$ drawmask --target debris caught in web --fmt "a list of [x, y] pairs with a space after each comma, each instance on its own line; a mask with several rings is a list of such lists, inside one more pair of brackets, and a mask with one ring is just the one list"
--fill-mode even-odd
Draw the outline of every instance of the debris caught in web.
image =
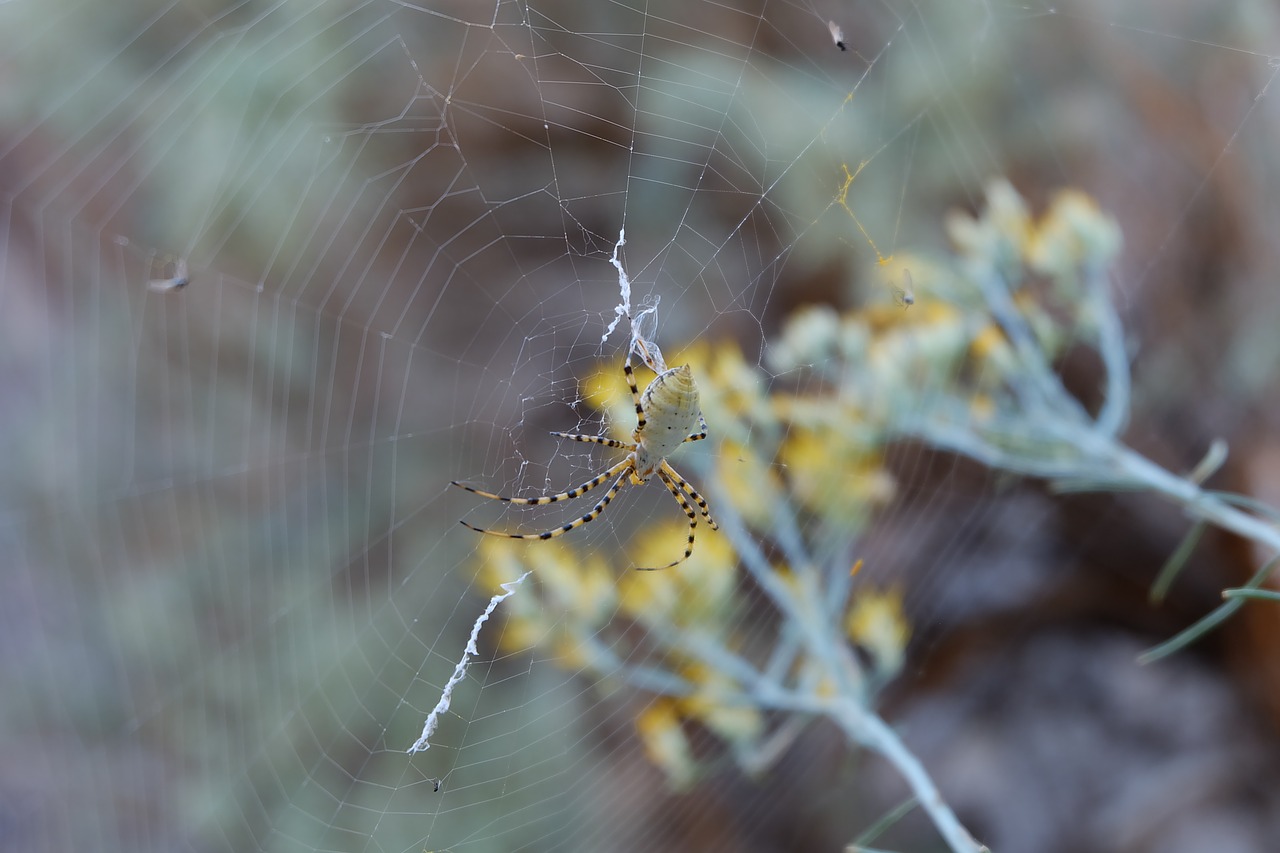
[[499, 585], [504, 592], [494, 594], [487, 607], [474, 623], [469, 640], [462, 656], [445, 686], [438, 702], [425, 721], [420, 737], [406, 752], [410, 754], [430, 749], [429, 740], [436, 730], [441, 716], [449, 710], [451, 704], [453, 691], [465, 676], [471, 658], [479, 654], [477, 642], [480, 631], [483, 625], [501, 602], [512, 595], [531, 572], [527, 571], [514, 581]]
[[625, 244], [625, 228], [621, 228], [610, 262], [617, 269], [620, 293], [620, 302], [614, 309], [615, 315], [601, 339], [602, 344], [606, 342], [623, 319], [627, 319], [630, 326], [628, 352], [638, 355], [651, 370], [658, 374], [668, 370], [662, 354], [655, 341], [657, 322], [656, 312], [661, 298], [655, 294], [645, 299], [643, 309], [636, 314], [632, 313], [631, 281], [619, 256], [621, 249]]

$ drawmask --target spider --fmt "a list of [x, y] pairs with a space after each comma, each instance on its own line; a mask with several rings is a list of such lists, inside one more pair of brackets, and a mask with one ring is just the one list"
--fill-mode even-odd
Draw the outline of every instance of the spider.
[[[486, 498], [522, 505], [543, 505], [579, 497], [610, 479], [615, 478], [609, 489], [590, 512], [558, 528], [538, 533], [516, 534], [479, 528], [462, 520], [463, 525], [478, 532], [507, 538], [546, 540], [560, 536], [597, 519], [625, 484], [644, 484], [655, 474], [677, 501], [689, 520], [689, 534], [683, 556], [666, 565], [643, 571], [671, 568], [686, 560], [693, 552], [698, 515], [690, 504], [691, 499], [712, 530], [719, 528], [710, 515], [707, 502], [665, 459], [683, 443], [707, 439], [707, 425], [700, 411], [698, 391], [688, 364], [660, 372], [641, 394], [638, 389], [629, 353], [623, 368], [635, 405], [637, 424], [630, 443], [604, 437], [554, 432], [557, 437], [574, 441], [600, 444], [629, 451], [624, 459], [581, 485], [562, 493], [528, 498], [507, 497], [477, 489], [456, 481], [451, 484]], [[699, 431], [693, 432], [696, 420]]]

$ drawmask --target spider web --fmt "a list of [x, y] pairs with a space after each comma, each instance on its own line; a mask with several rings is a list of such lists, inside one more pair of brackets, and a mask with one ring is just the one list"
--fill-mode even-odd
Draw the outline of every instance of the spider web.
[[[838, 850], [906, 796], [892, 772], [814, 727], [760, 780], [713, 761], [693, 791], [677, 795], [646, 755], [625, 702], [545, 646], [507, 647], [500, 603], [424, 754], [405, 755], [449, 681], [490, 592], [476, 583], [481, 539], [456, 521], [522, 532], [558, 526], [584, 510], [506, 510], [447, 486], [453, 478], [504, 494], [558, 492], [615, 462], [608, 449], [555, 441], [549, 431], [606, 434], [587, 378], [620, 368], [629, 329], [605, 337], [629, 282], [630, 316], [673, 365], [698, 343], [732, 342], [770, 386], [769, 344], [804, 305], [892, 305], [907, 253], [944, 254], [947, 210], [980, 211], [987, 180], [1005, 174], [1039, 208], [1056, 186], [1082, 186], [1121, 222], [1127, 242], [1116, 297], [1136, 342], [1135, 430], [1166, 466], [1189, 469], [1216, 435], [1279, 459], [1248, 424], [1276, 379], [1276, 123], [1280, 26], [1270, 5], [948, 2], [405, 2], [338, 0], [93, 2], [14, 0], [0, 5], [0, 302], [3, 391], [3, 733], [0, 846], [13, 850]], [[1116, 589], [1146, 585], [1183, 530], [1181, 518], [1117, 498], [1062, 501], [916, 443], [891, 451], [898, 490], [857, 545], [870, 582], [901, 585], [915, 641], [888, 717], [994, 849], [1261, 849], [1280, 809], [1225, 783], [1196, 800], [1152, 780], [1230, 775], [1220, 762], [1245, 739], [1258, 755], [1276, 755], [1221, 667], [1188, 665], [1158, 677], [1130, 672], [1134, 652], [1180, 626], [1226, 583], [1205, 575], [1175, 615], [1143, 622]], [[667, 493], [652, 485], [626, 490], [602, 517], [571, 535], [625, 572], [636, 537], [685, 523]], [[1151, 759], [1132, 730], [1166, 726], [1164, 702], [1201, 721]], [[1060, 592], [1085, 606], [1055, 612], [1063, 630], [1029, 633], [1044, 617], [1022, 605]], [[712, 440], [675, 460], [695, 484], [724, 454]], [[1036, 719], [1085, 733], [1068, 762]], [[926, 824], [906, 821], [896, 849], [934, 849]], [[1083, 562], [1106, 568], [1070, 590], [1055, 580]], [[1088, 699], [1137, 684], [1106, 718]], [[1100, 778], [1128, 797], [1093, 813]], [[1266, 466], [1244, 485], [1265, 497]], [[1021, 631], [1027, 656], [1000, 651]], [[1004, 638], [973, 632], [994, 619]], [[683, 532], [659, 546], [679, 555]]]

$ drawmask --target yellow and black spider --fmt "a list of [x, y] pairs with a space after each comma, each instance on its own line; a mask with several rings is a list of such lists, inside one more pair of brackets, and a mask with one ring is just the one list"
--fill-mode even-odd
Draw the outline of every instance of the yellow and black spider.
[[[514, 534], [480, 528], [463, 521], [464, 525], [477, 532], [509, 538], [547, 540], [560, 536], [599, 517], [616, 495], [629, 482], [638, 486], [656, 475], [676, 499], [689, 520], [689, 531], [686, 549], [682, 557], [658, 569], [670, 568], [686, 560], [693, 552], [698, 515], [690, 504], [691, 499], [712, 529], [718, 529], [705, 500], [666, 460], [682, 443], [707, 439], [707, 425], [700, 412], [698, 391], [688, 364], [658, 374], [641, 394], [637, 387], [629, 354], [624, 364], [624, 372], [634, 400], [638, 424], [629, 443], [603, 437], [553, 432], [557, 437], [627, 450], [628, 454], [622, 461], [577, 487], [561, 493], [530, 498], [513, 498], [486, 492], [455, 481], [451, 483], [483, 497], [520, 505], [543, 505], [579, 497], [611, 478], [616, 478], [609, 489], [591, 511], [579, 518], [558, 528], [538, 533]], [[699, 430], [694, 434], [695, 421]]]

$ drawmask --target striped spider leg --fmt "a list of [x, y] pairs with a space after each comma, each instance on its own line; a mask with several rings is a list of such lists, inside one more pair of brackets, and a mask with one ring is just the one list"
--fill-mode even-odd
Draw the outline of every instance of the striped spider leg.
[[667, 370], [657, 375], [643, 393], [639, 391], [628, 354], [624, 371], [635, 405], [637, 424], [630, 442], [595, 436], [557, 432], [551, 434], [566, 440], [598, 444], [627, 451], [627, 455], [619, 462], [581, 485], [564, 492], [527, 498], [508, 497], [480, 490], [456, 481], [451, 484], [486, 498], [519, 505], [537, 506], [578, 498], [609, 480], [613, 481], [603, 496], [588, 513], [559, 527], [536, 533], [509, 533], [481, 528], [462, 521], [464, 526], [481, 533], [515, 539], [548, 540], [569, 532], [598, 518], [626, 485], [641, 485], [656, 475], [679, 504], [689, 521], [687, 544], [683, 555], [667, 565], [644, 570], [666, 569], [680, 564], [692, 554], [699, 514], [712, 529], [719, 529], [710, 514], [708, 503], [666, 460], [681, 444], [708, 438], [707, 425], [700, 411], [698, 390], [688, 364]]

